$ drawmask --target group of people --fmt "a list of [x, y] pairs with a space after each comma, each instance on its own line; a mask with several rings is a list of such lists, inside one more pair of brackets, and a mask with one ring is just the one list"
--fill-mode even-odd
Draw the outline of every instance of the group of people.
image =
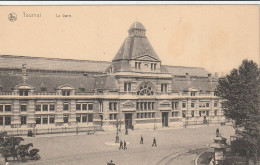
[[127, 149], [126, 145], [126, 141], [122, 142], [122, 140], [120, 140], [120, 145], [119, 150], [122, 149], [126, 150]]

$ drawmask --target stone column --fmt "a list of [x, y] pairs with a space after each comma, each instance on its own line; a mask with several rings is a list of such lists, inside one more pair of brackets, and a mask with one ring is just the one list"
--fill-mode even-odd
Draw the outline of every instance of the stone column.
[[34, 100], [29, 100], [28, 105], [28, 111], [27, 115], [28, 113], [27, 119], [28, 123], [28, 127], [34, 127], [36, 123], [35, 118], [35, 104]]
[[57, 107], [55, 113], [56, 111], [56, 115], [55, 124], [58, 125], [63, 125], [63, 121], [64, 123], [63, 118], [63, 104], [62, 100], [57, 100], [56, 107]]
[[12, 108], [13, 118], [11, 122], [11, 127], [14, 128], [19, 128], [21, 123], [20, 116], [20, 107], [19, 100], [14, 100]]
[[70, 125], [76, 125], [76, 101], [75, 100], [71, 100], [70, 111], [70, 116], [69, 121]]

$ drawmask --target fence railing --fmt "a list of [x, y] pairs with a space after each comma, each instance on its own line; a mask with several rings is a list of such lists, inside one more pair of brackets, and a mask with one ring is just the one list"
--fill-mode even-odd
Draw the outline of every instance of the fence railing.
[[[31, 130], [33, 133], [33, 135], [39, 135], [52, 134], [69, 133], [74, 133], [76, 134], [80, 132], [93, 133], [94, 133], [98, 131], [103, 131], [102, 127], [100, 126], [90, 126], [86, 127], [67, 127], [49, 128], [45, 129], [33, 128]], [[27, 136], [28, 132], [29, 129], [15, 129], [13, 130], [1, 130], [0, 133], [5, 132], [9, 135], [20, 136]]]

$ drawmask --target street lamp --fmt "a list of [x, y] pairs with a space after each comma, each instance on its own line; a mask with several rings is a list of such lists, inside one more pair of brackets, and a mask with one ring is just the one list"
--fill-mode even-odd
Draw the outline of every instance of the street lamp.
[[115, 143], [119, 143], [118, 128], [118, 120], [117, 118], [116, 124], [117, 130], [116, 134], [116, 138]]

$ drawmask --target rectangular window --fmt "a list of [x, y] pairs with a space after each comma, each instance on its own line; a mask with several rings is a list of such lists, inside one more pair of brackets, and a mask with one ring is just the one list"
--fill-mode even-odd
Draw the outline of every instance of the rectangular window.
[[42, 119], [42, 124], [48, 124], [48, 116], [43, 116]]
[[168, 88], [167, 84], [161, 84], [161, 91], [162, 93], [166, 93], [168, 91], [167, 86]]
[[140, 105], [142, 106], [140, 107], [142, 111], [143, 109], [143, 104], [142, 101]]
[[68, 123], [68, 115], [63, 115], [63, 119], [64, 123]]
[[191, 92], [190, 94], [191, 96], [195, 96], [196, 94], [196, 92]]
[[36, 124], [41, 124], [41, 117], [40, 116], [36, 116]]
[[218, 103], [216, 101], [214, 104], [214, 107], [218, 107]]
[[178, 117], [178, 114], [180, 113], [176, 112], [172, 112], [172, 117]]
[[138, 68], [138, 62], [135, 62], [135, 68]]
[[151, 70], [153, 70], [153, 63], [151, 63]]
[[202, 116], [202, 112], [200, 110], [199, 112], [199, 116], [201, 117]]
[[140, 113], [137, 113], [137, 118], [140, 118]]
[[56, 116], [52, 115], [50, 116], [49, 117], [49, 122], [50, 124], [55, 123], [55, 117]]
[[194, 108], [195, 107], [195, 103], [193, 101], [191, 104], [191, 108]]
[[81, 121], [81, 116], [80, 115], [78, 116], [79, 115], [76, 116], [76, 120], [79, 124]]
[[186, 116], [186, 111], [182, 111], [182, 117], [185, 118]]
[[21, 105], [20, 107], [21, 111], [27, 111], [27, 105]]
[[182, 104], [182, 108], [186, 108], [186, 102], [183, 102]]
[[0, 112], [3, 112], [3, 105], [0, 105]]
[[151, 102], [148, 102], [148, 110], [152, 109], [151, 108]]
[[69, 110], [69, 104], [68, 103], [64, 103], [63, 106], [63, 110], [65, 111]]
[[88, 116], [88, 122], [93, 122], [93, 116], [94, 115], [90, 114]]
[[48, 105], [45, 105], [45, 103], [42, 107], [43, 112], [44, 111], [48, 111]]
[[62, 96], [70, 96], [70, 91], [64, 90], [62, 92]]
[[217, 110], [215, 110], [214, 113], [215, 116], [217, 116]]
[[11, 112], [11, 105], [5, 105], [5, 112]]
[[144, 110], [147, 110], [147, 102], [145, 102], [144, 105]]
[[194, 117], [194, 111], [191, 111], [191, 117]]
[[117, 114], [114, 114], [114, 120], [118, 119], [117, 118]]
[[87, 104], [82, 104], [82, 110], [87, 110]]
[[0, 116], [0, 125], [3, 125], [3, 116]]
[[21, 125], [27, 124], [27, 116], [21, 116]]
[[137, 102], [136, 105], [136, 109], [139, 110], [139, 102]]
[[11, 117], [9, 116], [5, 116], [5, 125], [11, 125]]
[[209, 107], [209, 103], [206, 103], [206, 107]]
[[124, 82], [124, 91], [126, 92], [127, 91], [131, 91], [131, 83], [127, 82]]
[[35, 111], [41, 111], [41, 105], [36, 105], [35, 107]]
[[82, 118], [82, 122], [87, 122], [87, 115], [83, 115]]
[[172, 102], [172, 108], [173, 110], [178, 109], [178, 102], [174, 101], [176, 102]]
[[112, 108], [112, 103], [109, 103], [109, 109], [111, 112]]
[[206, 111], [206, 116], [209, 116], [209, 111]]
[[154, 64], [154, 70], [156, 70], [156, 64]]
[[109, 119], [112, 120], [113, 120], [113, 114], [109, 114]]
[[76, 104], [76, 110], [79, 111], [81, 110], [81, 104]]
[[154, 107], [155, 103], [153, 101], [152, 104], [152, 109], [154, 109], [155, 105]]
[[89, 104], [88, 105], [88, 110], [93, 110], [93, 104], [91, 103]]
[[55, 105], [53, 104], [48, 105], [50, 106], [49, 109], [50, 107], [50, 111], [54, 111], [55, 109]]

